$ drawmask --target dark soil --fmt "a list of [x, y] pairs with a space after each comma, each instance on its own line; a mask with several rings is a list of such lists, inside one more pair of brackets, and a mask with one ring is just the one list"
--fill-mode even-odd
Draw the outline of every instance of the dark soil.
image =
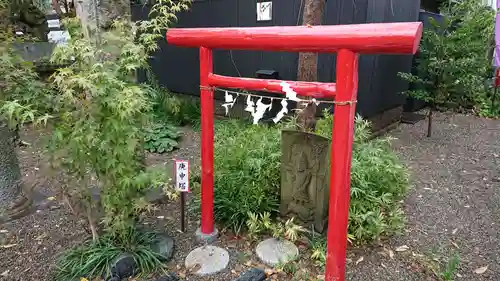
[[[404, 203], [408, 224], [403, 234], [363, 248], [350, 249], [348, 256], [348, 280], [395, 280], [439, 280], [447, 262], [455, 255], [460, 260], [454, 280], [500, 280], [500, 233], [499, 229], [500, 179], [500, 121], [483, 119], [471, 116], [442, 114], [436, 113], [433, 137], [426, 138], [426, 122], [422, 121], [414, 125], [403, 125], [389, 134], [399, 138], [394, 141], [395, 148], [408, 165], [412, 173], [413, 187]], [[42, 158], [39, 131], [26, 130], [22, 135], [22, 139], [33, 144], [28, 148], [20, 148], [19, 155], [22, 163], [25, 184], [34, 186], [37, 204], [39, 210], [28, 216], [0, 226], [0, 280], [48, 281], [58, 254], [88, 238], [88, 234], [61, 202], [54, 198], [57, 182], [49, 179], [46, 167], [47, 161]], [[176, 239], [176, 249], [174, 257], [167, 267], [187, 280], [210, 280], [227, 281], [235, 279], [241, 271], [252, 266], [260, 266], [253, 253], [253, 245], [228, 233], [223, 233], [218, 244], [228, 250], [231, 256], [230, 268], [218, 275], [202, 278], [192, 276], [184, 269], [183, 262], [189, 251], [197, 247], [192, 235], [199, 224], [197, 216], [188, 215], [187, 233], [180, 233], [179, 202], [168, 202], [158, 206], [157, 210], [145, 219], [145, 223], [155, 229], [164, 231]], [[199, 165], [199, 135], [186, 128], [181, 149], [167, 155], [150, 155], [148, 161], [151, 166], [163, 166], [171, 170], [174, 158], [188, 159], [193, 161], [192, 167]], [[306, 280], [312, 280], [318, 273], [306, 263], [298, 268], [309, 268], [313, 271]], [[277, 280], [301, 280], [279, 275], [275, 275]], [[307, 263], [308, 251], [301, 247], [301, 253]], [[475, 273], [479, 268], [489, 266], [484, 273]]]

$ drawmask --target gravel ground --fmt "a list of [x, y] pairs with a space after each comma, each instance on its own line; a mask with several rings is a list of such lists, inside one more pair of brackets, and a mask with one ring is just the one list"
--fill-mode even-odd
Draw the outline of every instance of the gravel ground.
[[[406, 245], [409, 249], [403, 252], [394, 252], [394, 259], [380, 253], [380, 249], [361, 249], [356, 258], [364, 255], [365, 260], [350, 270], [350, 280], [441, 280], [434, 275], [444, 273], [444, 265], [455, 256], [460, 260], [454, 280], [500, 280], [500, 230], [499, 226], [500, 194], [500, 120], [490, 120], [469, 116], [440, 113], [435, 116], [433, 134], [431, 138], [426, 137], [427, 122], [422, 121], [414, 125], [403, 125], [389, 134], [397, 138], [395, 145], [397, 151], [409, 166], [412, 173], [413, 187], [404, 203], [408, 224], [404, 234], [384, 242], [384, 246], [393, 249]], [[482, 274], [474, 271], [482, 272], [487, 265], [488, 269]]]
[[[408, 222], [405, 233], [371, 246], [348, 250], [348, 280], [395, 280], [442, 280], [435, 276], [443, 272], [443, 266], [455, 255], [461, 260], [454, 280], [500, 280], [500, 239], [498, 230], [500, 194], [497, 190], [500, 186], [500, 173], [498, 166], [500, 159], [500, 120], [489, 120], [463, 115], [435, 114], [434, 135], [430, 138], [425, 138], [426, 122], [422, 121], [414, 125], [403, 125], [389, 134], [398, 138], [394, 143], [398, 152], [412, 170], [413, 187], [404, 203]], [[54, 184], [44, 174], [46, 161], [41, 158], [38, 149], [41, 145], [36, 140], [40, 132], [25, 131], [22, 138], [35, 145], [19, 151], [26, 183], [35, 186], [38, 210], [31, 215], [0, 226], [0, 260], [0, 280], [21, 280], [25, 281], [50, 280], [50, 274], [56, 258], [63, 250], [81, 242], [87, 234], [66, 208], [50, 198], [54, 193]], [[146, 219], [146, 223], [173, 236], [176, 242], [176, 249], [173, 261], [168, 264], [170, 269], [188, 280], [207, 281], [211, 280], [226, 281], [233, 280], [239, 272], [251, 266], [259, 266], [252, 251], [253, 245], [228, 233], [223, 233], [218, 245], [228, 249], [231, 256], [231, 264], [227, 270], [215, 276], [200, 278], [190, 275], [183, 267], [183, 261], [188, 252], [196, 246], [192, 236], [199, 223], [195, 217], [188, 217], [187, 233], [179, 233], [179, 210], [177, 202], [170, 202], [160, 206], [159, 210]], [[149, 165], [172, 167], [172, 158], [192, 159], [195, 166], [199, 160], [199, 135], [186, 129], [181, 149], [170, 155], [149, 155]], [[488, 266], [485, 272], [480, 274], [474, 272], [484, 267]], [[279, 275], [277, 280], [290, 280]]]

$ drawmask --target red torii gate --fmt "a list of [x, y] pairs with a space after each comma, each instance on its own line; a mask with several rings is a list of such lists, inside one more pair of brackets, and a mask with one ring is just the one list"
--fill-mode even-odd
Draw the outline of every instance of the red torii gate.
[[339, 281], [345, 279], [345, 268], [349, 203], [350, 197], [350, 175], [354, 126], [354, 119], [358, 85], [358, 54], [416, 54], [422, 34], [422, 22], [410, 22], [408, 23], [387, 23], [329, 26], [299, 26], [236, 28], [170, 28], [167, 33], [167, 42], [172, 45], [200, 48], [201, 135], [202, 141], [201, 153], [202, 167], [201, 196], [201, 234], [209, 237], [216, 234], [213, 218], [213, 150], [214, 130], [213, 125], [214, 103], [213, 95], [214, 87], [235, 88], [253, 91], [265, 91], [284, 94], [280, 80], [272, 80], [230, 77], [213, 74], [212, 49], [226, 49], [300, 52], [337, 53], [336, 83], [286, 81], [299, 96], [310, 96], [335, 99], [330, 174], [330, 190], [326, 271], [325, 276], [328, 281]]

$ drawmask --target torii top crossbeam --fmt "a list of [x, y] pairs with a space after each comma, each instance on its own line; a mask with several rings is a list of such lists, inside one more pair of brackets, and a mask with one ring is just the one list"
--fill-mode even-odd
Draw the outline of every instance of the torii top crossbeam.
[[284, 26], [241, 28], [173, 28], [168, 30], [167, 35], [168, 44], [187, 47], [198, 47], [202, 46], [211, 49], [260, 50], [267, 51], [310, 52], [324, 52], [329, 53], [336, 52], [341, 49], [347, 49], [356, 53], [375, 54], [414, 54], [418, 48], [422, 32], [422, 23], [418, 22], [403, 23], [383, 23], [327, 26]]

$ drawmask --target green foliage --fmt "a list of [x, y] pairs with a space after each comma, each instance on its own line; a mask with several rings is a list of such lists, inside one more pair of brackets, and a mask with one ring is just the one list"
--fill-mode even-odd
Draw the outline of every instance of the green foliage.
[[12, 26], [8, 20], [9, 16], [9, 2], [2, 0], [0, 3], [0, 65], [0, 118], [9, 122], [11, 126], [21, 125], [26, 122], [45, 123], [51, 118], [50, 114], [51, 100], [51, 90], [46, 83], [43, 82], [35, 71], [34, 65], [30, 62], [24, 61], [16, 51], [14, 47], [14, 43], [21, 43], [23, 38], [14, 38]]
[[455, 3], [447, 3], [441, 10], [445, 15], [441, 24], [433, 19], [429, 19], [433, 27], [425, 30], [422, 39], [417, 63], [418, 67], [416, 75], [408, 73], [400, 73], [401, 77], [413, 84], [415, 89], [405, 92], [411, 96], [429, 102], [432, 107], [444, 107], [462, 110], [482, 107], [486, 92], [485, 81], [492, 73], [491, 58], [489, 52], [492, 47], [492, 40], [494, 24], [494, 11], [484, 6], [480, 0], [466, 0]]
[[103, 276], [110, 276], [112, 263], [121, 253], [130, 253], [134, 258], [138, 267], [138, 271], [143, 275], [147, 274], [164, 267], [161, 256], [151, 250], [151, 245], [157, 241], [156, 233], [142, 232], [134, 228], [130, 228], [120, 237], [116, 237], [112, 235], [108, 234], [101, 237], [96, 241], [88, 241], [82, 245], [67, 252], [58, 259], [54, 276], [55, 281], [79, 280], [83, 277], [90, 279]]
[[453, 281], [459, 264], [460, 262], [460, 258], [458, 255], [454, 255], [452, 258], [450, 258], [446, 265], [444, 269], [440, 274], [440, 276], [443, 280], [448, 281]]
[[183, 126], [190, 125], [198, 127], [200, 123], [201, 109], [199, 98], [189, 97], [185, 95], [181, 96], [170, 92], [165, 89], [156, 86], [151, 93], [154, 106], [154, 112], [158, 117], [178, 126]]
[[310, 257], [315, 263], [315, 264], [319, 266], [324, 267], [326, 260], [327, 242], [324, 236], [323, 235], [312, 232], [309, 238], [309, 243], [311, 252], [311, 256]]
[[[146, 240], [130, 233], [140, 214], [149, 207], [143, 196], [146, 189], [152, 186], [169, 186], [163, 182], [167, 177], [162, 173], [146, 170], [144, 153], [145, 127], [149, 124], [153, 105], [150, 101], [150, 87], [136, 84], [136, 71], [147, 66], [148, 55], [157, 48], [157, 39], [163, 36], [166, 28], [175, 18], [175, 13], [187, 9], [190, 1], [157, 0], [152, 10], [153, 19], [136, 24], [129, 21], [116, 21], [110, 30], [94, 33], [98, 38], [85, 37], [77, 19], [68, 19], [64, 23], [70, 30], [72, 36], [69, 43], [54, 50], [51, 62], [69, 66], [61, 68], [51, 77], [54, 88], [49, 88], [39, 80], [32, 66], [14, 54], [12, 30], [8, 24], [2, 21], [0, 49], [2, 53], [0, 71], [0, 114], [14, 124], [19, 124], [25, 121], [46, 121], [53, 115], [55, 120], [49, 147], [51, 162], [55, 168], [62, 172], [59, 179], [62, 183], [64, 195], [83, 205], [90, 222], [95, 242], [71, 252], [60, 261], [65, 272], [82, 274], [101, 271], [106, 267], [106, 263], [120, 251], [125, 250], [134, 255], [144, 273], [160, 264], [141, 243]], [[92, 209], [102, 206], [104, 214], [103, 222], [106, 230], [106, 235], [99, 240]], [[95, 202], [90, 195], [90, 186], [97, 186], [100, 190], [101, 202]], [[167, 190], [167, 195], [176, 194]], [[2, 16], [6, 9], [0, 9]], [[166, 144], [160, 144], [166, 149]]]
[[[135, 204], [144, 189], [148, 188], [150, 183], [148, 176], [143, 174], [142, 143], [144, 136], [141, 129], [148, 123], [148, 113], [151, 109], [145, 90], [134, 82], [134, 72], [146, 63], [147, 53], [142, 46], [132, 43], [134, 28], [124, 23], [115, 23], [113, 30], [103, 33], [103, 46], [98, 46], [85, 37], [73, 37], [66, 47], [60, 47], [55, 49], [52, 60], [58, 64], [74, 58], [74, 62], [69, 66], [58, 70], [52, 77], [59, 91], [55, 99], [55, 110], [60, 118], [54, 125], [54, 132], [51, 140], [50, 149], [54, 164], [61, 167], [71, 176], [82, 182], [82, 195], [90, 181], [89, 176], [94, 175], [102, 191], [106, 225], [110, 230], [119, 232], [129, 227], [135, 211]], [[116, 53], [105, 53], [112, 48], [120, 50]]]
[[249, 218], [246, 223], [248, 230], [248, 234], [251, 238], [255, 239], [259, 235], [268, 232], [270, 232], [274, 238], [281, 239], [286, 239], [292, 242], [297, 241], [302, 233], [306, 232], [306, 229], [301, 226], [294, 223], [294, 219], [293, 217], [289, 219], [284, 223], [280, 221], [274, 223], [271, 219], [271, 215], [268, 211], [260, 214], [250, 213], [248, 215]]
[[[266, 230], [258, 221], [267, 221], [267, 212], [271, 218], [277, 213], [279, 203], [280, 165], [281, 147], [280, 149], [281, 127], [270, 127], [263, 125], [249, 126], [237, 121], [225, 121], [215, 126], [214, 173], [215, 219], [237, 232], [246, 225], [252, 234]], [[355, 124], [355, 141], [353, 147], [351, 182], [351, 198], [349, 228], [349, 239], [360, 243], [374, 239], [383, 235], [388, 235], [398, 230], [403, 226], [404, 218], [399, 202], [406, 193], [409, 183], [409, 176], [406, 169], [400, 162], [390, 146], [390, 138], [370, 139], [370, 123], [357, 116]], [[333, 116], [325, 111], [325, 117], [317, 122], [317, 133], [330, 139], [333, 125]], [[194, 207], [199, 208], [199, 198], [196, 198]], [[294, 126], [287, 123], [285, 126]]]
[[83, 201], [92, 204], [88, 197], [87, 188], [94, 180], [101, 190], [103, 207], [105, 214], [103, 221], [109, 232], [119, 235], [132, 225], [139, 212], [145, 207], [143, 198], [144, 191], [152, 185], [157, 185], [162, 178], [145, 171], [144, 146], [146, 141], [154, 140], [154, 148], [160, 151], [170, 149], [164, 133], [151, 137], [150, 132], [156, 133], [156, 127], [143, 130], [151, 122], [150, 118], [153, 107], [149, 97], [151, 89], [145, 85], [138, 85], [135, 80], [136, 71], [146, 67], [149, 54], [157, 48], [157, 42], [154, 38], [158, 39], [175, 17], [174, 13], [188, 8], [186, 0], [178, 1], [159, 0], [153, 7], [154, 18], [134, 24], [128, 21], [115, 21], [111, 29], [96, 34], [101, 38], [85, 38], [73, 19], [66, 21], [65, 25], [69, 26], [73, 35], [68, 45], [56, 48], [51, 61], [61, 64], [72, 60], [71, 66], [59, 69], [52, 77], [58, 89], [54, 107], [59, 119], [55, 126], [50, 148], [53, 156], [53, 162], [64, 169], [70, 176], [78, 182]]
[[181, 136], [177, 128], [167, 123], [161, 122], [157, 122], [152, 124], [147, 127], [145, 132], [144, 147], [147, 151], [155, 153], [162, 153], [169, 152], [173, 150], [178, 147], [177, 139]]
[[481, 96], [480, 104], [478, 106], [478, 112], [479, 116], [484, 117], [495, 118], [500, 117], [500, 93], [494, 94], [494, 89], [490, 89], [487, 93], [483, 93]]
[[[226, 227], [238, 232], [245, 226], [249, 213], [261, 214], [267, 212], [275, 214], [279, 206], [280, 166], [280, 130], [262, 125], [254, 126], [249, 126], [239, 121], [231, 120], [216, 123], [215, 130], [214, 153], [214, 214], [217, 221], [224, 222]], [[194, 207], [199, 208], [199, 196], [194, 201]]]
[[[404, 215], [399, 203], [407, 191], [409, 184], [409, 175], [406, 168], [400, 162], [390, 145], [391, 137], [371, 139], [370, 123], [358, 116], [355, 120], [355, 134], [353, 148], [351, 175], [351, 197], [349, 215], [349, 227], [348, 232], [355, 241], [360, 242], [369, 241], [381, 236], [390, 234], [401, 229], [404, 222]], [[318, 121], [317, 126], [317, 133], [330, 138], [333, 125], [333, 116], [325, 111], [325, 118]]]

